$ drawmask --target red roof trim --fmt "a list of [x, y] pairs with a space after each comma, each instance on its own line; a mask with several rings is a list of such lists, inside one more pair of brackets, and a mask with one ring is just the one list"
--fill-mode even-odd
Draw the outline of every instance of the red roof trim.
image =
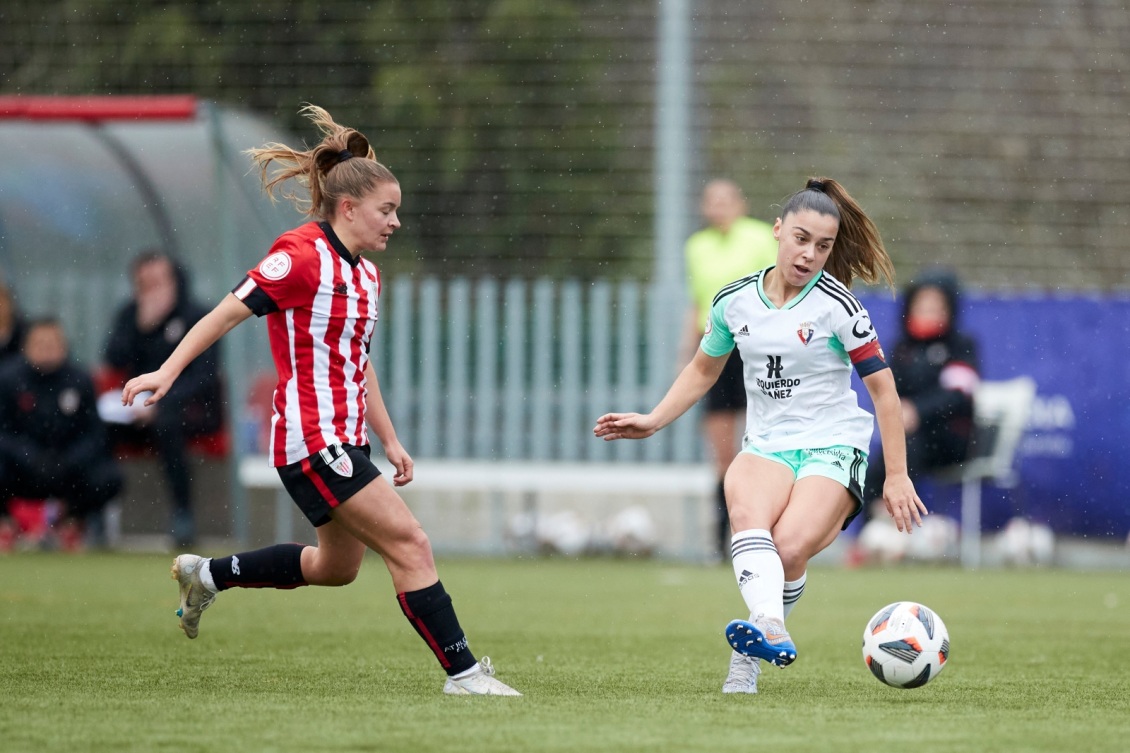
[[116, 120], [195, 119], [198, 100], [194, 95], [144, 96], [16, 96], [0, 96], [0, 119], [63, 120], [95, 121]]

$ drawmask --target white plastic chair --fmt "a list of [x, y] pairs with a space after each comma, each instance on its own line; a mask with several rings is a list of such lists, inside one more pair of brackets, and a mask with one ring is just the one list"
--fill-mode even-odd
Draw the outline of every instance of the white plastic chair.
[[961, 483], [961, 535], [960, 554], [962, 567], [978, 568], [981, 558], [981, 486], [983, 481], [990, 480], [1003, 487], [1014, 487], [1018, 480], [1014, 465], [1015, 457], [1028, 422], [1036, 392], [1036, 383], [1031, 377], [1021, 376], [1009, 380], [981, 382], [974, 395], [974, 412], [975, 430], [969, 457], [965, 462], [942, 469], [932, 476], [942, 483]]

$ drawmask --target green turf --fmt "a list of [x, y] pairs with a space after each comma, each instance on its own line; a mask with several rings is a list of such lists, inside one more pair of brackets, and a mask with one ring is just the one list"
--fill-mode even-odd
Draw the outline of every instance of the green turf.
[[[913, 568], [850, 571], [813, 569], [804, 598], [789, 622], [801, 656], [790, 669], [766, 669], [758, 696], [724, 696], [718, 691], [729, 659], [720, 628], [743, 610], [728, 568], [651, 562], [518, 559], [506, 561], [448, 560], [439, 567], [477, 654], [491, 654], [502, 678], [527, 694], [519, 699], [444, 697], [441, 671], [400, 614], [380, 560], [368, 559], [357, 582], [348, 588], [226, 592], [204, 616], [200, 639], [187, 641], [175, 625], [176, 589], [168, 575], [169, 558], [136, 555], [74, 556], [39, 554], [0, 558], [0, 751], [709, 751], [910, 750], [933, 751], [1125, 751], [1130, 743], [1130, 591], [1125, 574]], [[876, 609], [899, 598], [923, 601], [943, 616], [951, 634], [952, 658], [943, 675], [922, 689], [902, 691], [881, 686], [864, 667], [859, 651], [863, 626]]]

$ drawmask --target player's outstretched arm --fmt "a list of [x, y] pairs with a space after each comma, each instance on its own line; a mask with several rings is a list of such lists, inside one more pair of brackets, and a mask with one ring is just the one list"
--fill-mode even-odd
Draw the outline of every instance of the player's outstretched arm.
[[129, 380], [123, 388], [122, 405], [132, 405], [134, 400], [140, 393], [151, 392], [142, 404], [149, 406], [159, 401], [169, 390], [184, 368], [225, 334], [250, 316], [252, 311], [230, 292], [216, 307], [197, 322], [184, 337], [173, 352], [157, 371], [140, 375]]
[[607, 441], [619, 439], [640, 439], [648, 437], [669, 424], [688, 410], [702, 397], [717, 380], [729, 357], [729, 353], [719, 357], [709, 356], [699, 349], [690, 363], [684, 368], [659, 404], [649, 414], [627, 413], [611, 413], [600, 416], [594, 428], [594, 435]]
[[862, 378], [874, 404], [886, 469], [886, 478], [883, 492], [884, 502], [899, 531], [911, 532], [912, 524], [922, 526], [921, 515], [928, 514], [928, 510], [917, 494], [908, 473], [906, 457], [905, 431], [902, 419], [902, 409], [891, 369], [884, 369]]

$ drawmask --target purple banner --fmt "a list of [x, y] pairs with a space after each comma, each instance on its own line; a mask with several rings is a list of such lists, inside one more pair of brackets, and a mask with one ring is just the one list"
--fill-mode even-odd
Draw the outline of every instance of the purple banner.
[[[983, 520], [987, 531], [998, 529], [1015, 514], [1050, 525], [1059, 534], [1125, 538], [1130, 529], [1130, 455], [1121, 457], [1122, 442], [1130, 437], [1130, 297], [987, 296], [965, 293], [960, 318], [962, 328], [978, 340], [983, 379], [999, 380], [1028, 374], [1037, 382], [1037, 400], [1018, 458], [1019, 484], [1013, 489], [1000, 489], [988, 482], [984, 485]], [[871, 315], [883, 345], [890, 348], [898, 337], [901, 302], [876, 292], [859, 295]], [[932, 510], [958, 517], [959, 488], [922, 481], [919, 492]], [[862, 403], [871, 409], [865, 390], [858, 382]]]

